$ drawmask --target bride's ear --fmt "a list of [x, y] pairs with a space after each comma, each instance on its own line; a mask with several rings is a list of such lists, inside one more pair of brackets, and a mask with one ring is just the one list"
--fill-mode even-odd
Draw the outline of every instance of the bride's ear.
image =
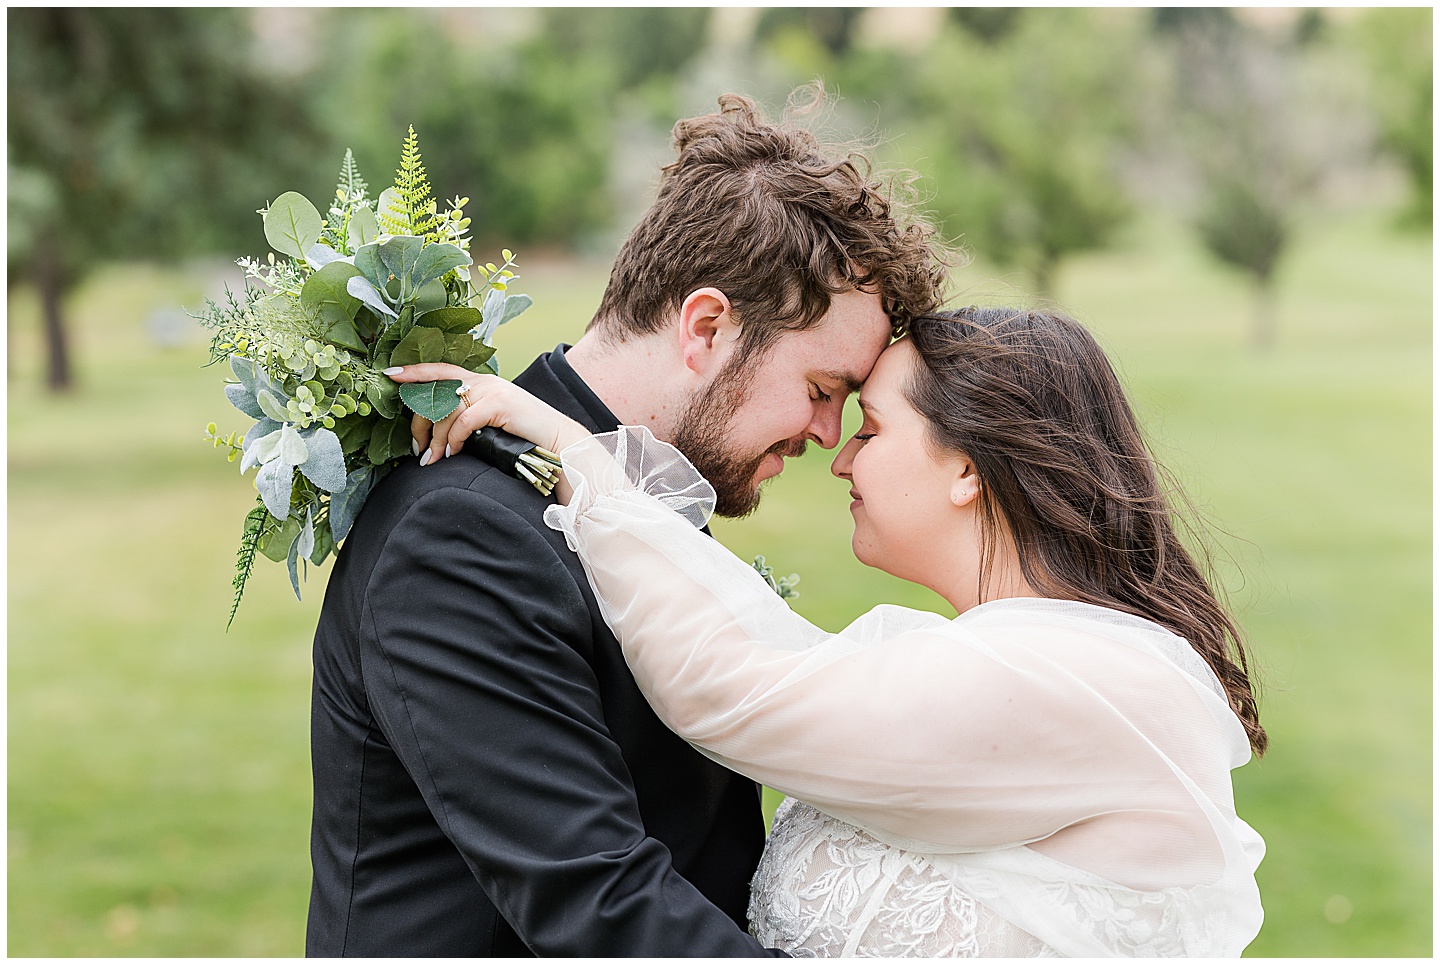
[[707, 287], [691, 292], [682, 303], [679, 315], [679, 337], [681, 354], [687, 368], [696, 374], [713, 376], [728, 358], [739, 336], [739, 326], [732, 316], [729, 299], [719, 289]]
[[971, 505], [978, 498], [980, 490], [980, 480], [975, 468], [974, 463], [967, 458], [962, 457], [957, 464], [950, 491], [950, 500], [955, 506], [960, 507]]

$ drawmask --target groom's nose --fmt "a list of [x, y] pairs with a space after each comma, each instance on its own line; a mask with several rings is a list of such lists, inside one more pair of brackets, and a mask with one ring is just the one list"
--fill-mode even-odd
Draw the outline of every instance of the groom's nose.
[[806, 436], [825, 449], [834, 449], [840, 440], [842, 429], [842, 407], [832, 403], [818, 406], [810, 423], [806, 429]]

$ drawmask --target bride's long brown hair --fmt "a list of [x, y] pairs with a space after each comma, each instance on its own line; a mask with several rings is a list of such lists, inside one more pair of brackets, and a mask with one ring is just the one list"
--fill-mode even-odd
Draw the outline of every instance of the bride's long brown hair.
[[908, 400], [928, 419], [931, 441], [943, 450], [963, 452], [974, 464], [979, 478], [983, 540], [981, 592], [994, 564], [997, 533], [1012, 535], [1023, 575], [1043, 595], [1114, 608], [1156, 622], [1187, 640], [1219, 677], [1257, 755], [1264, 753], [1269, 739], [1260, 724], [1246, 646], [1241, 630], [1176, 532], [1176, 517], [1121, 385], [1102, 349], [1081, 324], [1057, 312], [974, 307], [919, 316], [909, 322], [910, 338], [920, 359], [905, 390]]

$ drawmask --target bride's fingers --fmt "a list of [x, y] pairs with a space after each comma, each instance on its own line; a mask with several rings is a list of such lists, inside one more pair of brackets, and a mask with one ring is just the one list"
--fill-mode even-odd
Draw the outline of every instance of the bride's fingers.
[[414, 454], [418, 456], [422, 450], [429, 448], [433, 431], [433, 422], [417, 414], [413, 414], [411, 424]]
[[468, 393], [448, 430], [448, 444], [452, 453], [460, 450], [472, 434], [492, 424], [500, 424], [502, 419], [493, 399], [486, 394], [483, 384], [474, 387]]
[[428, 451], [422, 455], [422, 465], [429, 465], [450, 454], [448, 444], [450, 427], [459, 415], [459, 409], [434, 424], [432, 437], [429, 444]]
[[384, 374], [399, 383], [437, 381], [447, 379], [465, 380], [474, 378], [476, 373], [462, 367], [448, 363], [418, 363], [406, 366], [394, 366], [384, 370]]

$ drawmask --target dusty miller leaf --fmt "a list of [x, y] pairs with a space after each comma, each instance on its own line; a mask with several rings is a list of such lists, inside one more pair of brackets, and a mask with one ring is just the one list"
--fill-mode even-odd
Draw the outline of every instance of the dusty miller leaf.
[[306, 253], [305, 259], [312, 269], [318, 270], [332, 263], [345, 261], [345, 256], [328, 245], [321, 243], [315, 243]]
[[299, 432], [294, 425], [286, 424], [281, 428], [279, 443], [279, 452], [276, 458], [289, 464], [291, 468], [303, 465], [309, 459], [309, 450]]
[[368, 278], [363, 276], [349, 277], [346, 287], [347, 292], [381, 315], [391, 318], [397, 318], [397, 314], [388, 304]]
[[250, 418], [260, 419], [266, 415], [257, 402], [255, 393], [242, 384], [236, 383], [229, 383], [224, 386], [225, 395], [232, 405]]
[[290, 501], [293, 488], [293, 477], [294, 467], [286, 463], [281, 459], [277, 458], [262, 465], [256, 477], [256, 484], [267, 509], [277, 519], [284, 520], [290, 516]]
[[333, 493], [342, 489], [346, 482], [344, 455], [338, 436], [329, 429], [312, 427], [299, 433], [307, 449], [307, 458], [299, 467], [304, 476], [322, 490]]
[[290, 418], [288, 411], [280, 399], [272, 391], [262, 389], [257, 395], [257, 401], [264, 416], [283, 423], [288, 422]]

